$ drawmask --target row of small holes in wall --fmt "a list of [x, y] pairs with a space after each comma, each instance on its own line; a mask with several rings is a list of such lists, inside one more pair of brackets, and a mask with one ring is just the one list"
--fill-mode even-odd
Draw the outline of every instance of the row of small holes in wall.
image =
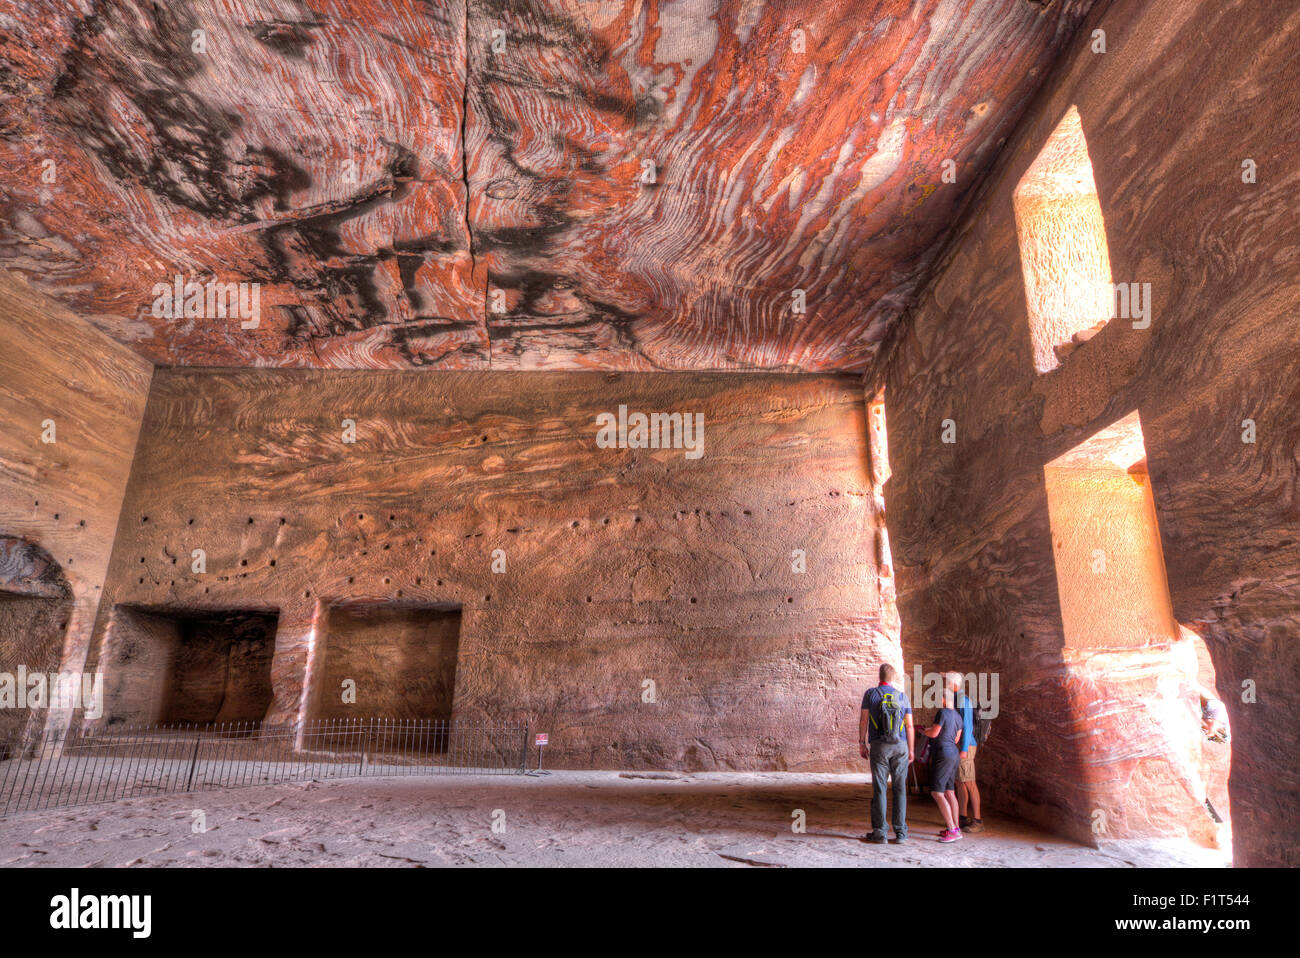
[[[404, 597], [404, 590], [398, 589], [395, 597], [400, 598]], [[355, 584], [355, 577], [351, 576], [347, 580], [348, 584]], [[484, 596], [484, 601], [490, 602], [493, 597], [489, 594]], [[311, 594], [310, 589], [304, 592], [304, 598], [310, 598]], [[697, 604], [697, 597], [691, 597], [689, 601], [692, 604]], [[587, 595], [586, 600], [587, 603], [593, 603], [593, 597]], [[794, 601], [794, 597], [787, 597], [786, 602], [792, 604]], [[391, 584], [391, 580], [385, 577], [384, 582], [385, 586]], [[437, 586], [443, 586], [443, 581], [439, 579], [435, 581]], [[421, 585], [421, 578], [417, 576], [415, 585]], [[210, 587], [205, 587], [204, 591], [205, 595], [210, 593]], [[139, 584], [144, 584], [144, 578], [138, 580]], [[175, 586], [175, 580], [171, 580], [171, 585]], [[224, 582], [227, 577], [222, 577]]]
[[[703, 515], [711, 518], [713, 514], [711, 510], [701, 510], [697, 508], [692, 511], [679, 511], [674, 514], [674, 518], [680, 519], [690, 515]], [[512, 527], [504, 530], [515, 535], [520, 531], [519, 527]], [[639, 523], [643, 520], [641, 515], [633, 514], [633, 523]], [[606, 517], [599, 521], [604, 525], [610, 525], [611, 517]], [[570, 528], [578, 528], [581, 524], [579, 520], [573, 520]], [[146, 525], [149, 521], [149, 516], [141, 516], [141, 523]], [[250, 516], [247, 520], [247, 525], [254, 525], [256, 520]], [[358, 513], [358, 521], [364, 521], [366, 517], [364, 513]], [[284, 526], [287, 520], [281, 516], [278, 521], [279, 525]], [[752, 510], [743, 510], [742, 515], [747, 516], [752, 516]], [[840, 495], [838, 491], [831, 491], [827, 494], [833, 497]], [[725, 511], [721, 511], [718, 516], [729, 517], [729, 513]], [[389, 514], [389, 521], [396, 521], [396, 514]], [[195, 519], [189, 518], [186, 525], [194, 525]], [[480, 535], [482, 533], [471, 533], [465, 537]], [[390, 549], [392, 545], [386, 544], [383, 549]], [[796, 505], [795, 501], [789, 501], [787, 505]], [[86, 523], [82, 519], [81, 526]], [[437, 554], [435, 549], [431, 554]]]
[[[691, 512], [686, 512], [680, 511], [675, 514], [675, 518], [679, 518], [692, 514]], [[634, 515], [633, 518], [634, 523], [640, 523], [643, 518], [639, 515]], [[571, 523], [571, 528], [579, 528], [580, 522], [576, 520]], [[602, 525], [609, 525], [610, 521], [610, 517], [605, 517], [602, 521]], [[365, 517], [365, 513], [358, 513], [358, 521], [364, 521]], [[283, 517], [279, 517], [279, 525], [285, 525], [287, 520]], [[249, 564], [247, 559], [244, 559], [240, 563], [241, 567], [245, 567]], [[148, 516], [142, 516], [141, 523], [146, 525], [148, 521]], [[276, 559], [272, 559], [268, 562], [270, 567], [276, 566]], [[354, 584], [356, 578], [350, 576], [347, 580], [349, 584]], [[389, 521], [396, 521], [396, 514], [389, 514]], [[697, 604], [697, 597], [690, 597], [690, 604]], [[743, 510], [743, 515], [748, 516], [752, 516], [751, 510]], [[251, 525], [255, 523], [254, 517], [249, 517], [247, 523]], [[518, 531], [517, 527], [505, 530], [514, 534]], [[703, 514], [709, 517], [713, 516], [711, 511], [705, 510]], [[391, 550], [391, 544], [384, 544], [383, 550]], [[693, 512], [694, 515], [701, 515], [701, 510], [696, 508]], [[391, 584], [391, 580], [385, 577], [384, 582], [385, 586]], [[193, 525], [195, 520], [191, 518], [187, 521], [187, 525]], [[433, 556], [437, 554], [437, 549], [430, 550], [430, 555]], [[360, 554], [364, 556], [369, 554], [369, 550], [363, 550]], [[787, 597], [787, 603], [794, 603], [793, 597]], [[403, 590], [398, 590], [397, 597], [403, 597]], [[587, 603], [591, 603], [593, 600], [591, 596], [586, 596]], [[718, 514], [724, 517], [728, 516], [727, 512], [723, 511]], [[836, 496], [840, 494], [835, 491], [831, 491], [829, 495]], [[420, 577], [416, 577], [416, 585], [420, 585], [421, 581]], [[485, 601], [491, 601], [491, 594], [485, 596]], [[177, 559], [173, 556], [171, 564], [177, 564]], [[144, 564], [147, 560], [142, 556], [139, 561]], [[304, 596], [310, 598], [310, 591], [306, 591]], [[436, 584], [440, 586], [444, 583], [439, 579]], [[144, 579], [140, 578], [138, 583], [143, 584]], [[795, 501], [791, 501], [788, 505], [794, 505]], [[211, 590], [205, 588], [205, 594]], [[176, 584], [173, 579], [172, 585]]]
[[[692, 511], [679, 511], [674, 513], [674, 517], [679, 519], [685, 516], [702, 514], [707, 517], [713, 516], [712, 510], [704, 510], [696, 509]], [[639, 523], [643, 520], [641, 515], [633, 514], [633, 523]], [[511, 527], [504, 531], [516, 534], [520, 531], [519, 527]], [[611, 517], [606, 517], [601, 520], [601, 525], [610, 525]], [[571, 524], [571, 528], [578, 528], [581, 523], [575, 519]], [[747, 516], [752, 516], [752, 510], [743, 510], [742, 515]], [[727, 517], [731, 514], [721, 510], [718, 516]], [[841, 495], [838, 491], [830, 491], [827, 495], [834, 496]], [[358, 521], [365, 521], [365, 514], [358, 514]], [[256, 522], [251, 516], [246, 523], [251, 525]], [[396, 515], [389, 515], [389, 521], [396, 521]], [[193, 525], [195, 520], [191, 517], [186, 524]], [[142, 519], [142, 524], [149, 522], [145, 515]], [[280, 517], [279, 524], [284, 525], [286, 520]], [[795, 501], [790, 501], [787, 505], [795, 505]], [[467, 535], [479, 535], [482, 533], [475, 533]]]
[[[141, 524], [147, 524], [150, 518], [146, 515], [141, 517]], [[278, 524], [282, 526], [286, 524], [287, 520], [283, 517], [278, 518]], [[247, 524], [252, 525], [256, 523], [254, 517], [248, 517]], [[187, 524], [192, 526], [196, 520], [192, 517], [187, 520]]]

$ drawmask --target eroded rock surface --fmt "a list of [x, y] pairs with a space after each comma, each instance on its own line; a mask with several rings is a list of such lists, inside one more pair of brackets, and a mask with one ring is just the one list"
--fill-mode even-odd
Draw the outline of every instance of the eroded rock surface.
[[[4, 5], [0, 90], [0, 265], [21, 272], [102, 329], [160, 364], [358, 367], [858, 370], [914, 291], [964, 194], [988, 164], [1092, 0], [1039, 5], [1018, 0], [889, 0], [864, 15], [858, 2], [566, 0], [371, 3], [360, 0], [72, 4], [12, 1]], [[154, 285], [185, 280], [260, 283], [259, 326], [211, 316], [156, 317]]]
[[[278, 615], [268, 721], [292, 722], [301, 717], [444, 717], [445, 703], [426, 688], [428, 660], [410, 667], [409, 623], [401, 608], [456, 607], [453, 719], [525, 720], [551, 736], [546, 761], [555, 767], [652, 769], [843, 770], [857, 768], [857, 704], [881, 661], [898, 661], [898, 646], [879, 596], [873, 538], [878, 523], [864, 457], [865, 412], [855, 378], [755, 374], [452, 373], [159, 370], [154, 385], [99, 616], [96, 665], [105, 671], [110, 721], [118, 704], [151, 700], [156, 673], [118, 658], [135, 607], [191, 616], [203, 610], [275, 609]], [[602, 448], [596, 418], [622, 405], [633, 411], [673, 411], [704, 416], [702, 456], [692, 459], [685, 448]], [[343, 681], [356, 681], [355, 702], [342, 705]], [[345, 442], [344, 418], [355, 423], [355, 442]], [[204, 550], [204, 572], [194, 572], [195, 549]]]
[[[1300, 391], [1300, 281], [1290, 261], [1300, 235], [1291, 197], [1300, 191], [1300, 175], [1292, 158], [1300, 107], [1300, 18], [1293, 9], [1269, 7], [1247, 22], [1211, 1], [1166, 6], [1118, 0], [1082, 27], [1106, 31], [1108, 53], [1076, 52], [1001, 157], [984, 197], [959, 230], [911, 319], [888, 346], [878, 372], [887, 403], [892, 474], [886, 492], [905, 658], [929, 668], [999, 672], [1002, 692], [996, 738], [980, 753], [988, 800], [1088, 841], [1181, 831], [1196, 835], [1211, 824], [1187, 772], [1199, 764], [1213, 799], [1222, 756], [1196, 756], [1198, 701], [1177, 647], [1182, 627], [1204, 638], [1233, 728], [1230, 791], [1236, 864], [1297, 864], [1296, 806], [1300, 777], [1286, 756], [1300, 745], [1293, 716], [1300, 707], [1300, 540], [1296, 537]], [[1116, 316], [1051, 370], [1038, 370], [1014, 207], [1016, 187], [1070, 111], [1077, 111], [1095, 178], [1114, 283], [1150, 283], [1154, 303], [1148, 322]], [[1161, 576], [1114, 576], [1129, 526], [1063, 518], [1050, 472], [1104, 431], [1136, 416], [1146, 458], [1124, 470], [1132, 490], [1147, 482], [1160, 541], [1144, 554]], [[1078, 518], [1116, 513], [1101, 480], [1075, 490]], [[1065, 568], [1060, 560], [1073, 535], [1083, 538], [1085, 561]], [[1269, 182], [1243, 176], [1245, 158], [1271, 170]], [[1119, 611], [1129, 627], [1102, 629]], [[1158, 602], [1170, 613], [1161, 620], [1149, 613]]]

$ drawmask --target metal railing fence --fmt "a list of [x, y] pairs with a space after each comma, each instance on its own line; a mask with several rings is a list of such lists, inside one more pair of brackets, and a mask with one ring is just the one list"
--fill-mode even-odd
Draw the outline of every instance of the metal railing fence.
[[308, 780], [374, 776], [446, 774], [521, 773], [526, 770], [528, 725], [520, 723], [366, 718], [314, 720], [297, 725], [265, 725], [259, 722], [72, 728], [29, 736], [19, 734], [0, 748], [0, 815], [99, 803], [150, 795]]

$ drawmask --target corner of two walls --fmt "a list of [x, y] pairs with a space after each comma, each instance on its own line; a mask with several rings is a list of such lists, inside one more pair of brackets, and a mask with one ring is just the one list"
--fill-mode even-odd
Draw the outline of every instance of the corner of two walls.
[[[1283, 5], [1253, 8], [1250, 15], [1207, 0], [1168, 5], [1116, 0], [1091, 16], [971, 206], [906, 324], [899, 328], [871, 376], [886, 386], [892, 473], [887, 495], [907, 667], [1000, 673], [1000, 715], [979, 763], [985, 801], [1083, 841], [1201, 832], [1205, 817], [1178, 761], [1171, 761], [1155, 702], [1193, 730], [1199, 718], [1194, 692], [1177, 674], [1166, 635], [1151, 635], [1141, 649], [1072, 649], [1062, 620], [1045, 465], [1127, 416], [1140, 416], [1146, 459], [1174, 618], [1207, 642], [1233, 726], [1231, 793], [1234, 859], [1238, 865], [1297, 865], [1296, 808], [1300, 771], [1276, 758], [1300, 747], [1300, 541], [1297, 537], [1300, 428], [1300, 275], [1289, 252], [1300, 247], [1293, 118], [1300, 115], [1300, 12]], [[1151, 283], [1150, 327], [1117, 317], [1045, 375], [1035, 369], [1012, 197], [1018, 182], [1071, 106], [1079, 111], [1103, 212], [1114, 283]], [[1106, 53], [1094, 52], [1096, 29], [1105, 31]], [[943, 443], [944, 420], [952, 420], [955, 442]]]
[[[18, 668], [47, 674], [54, 669], [77, 673], [84, 668], [154, 367], [31, 287], [17, 275], [0, 271], [0, 417], [0, 534], [53, 564], [45, 573], [67, 595], [56, 616], [7, 616], [0, 621], [14, 634], [0, 636], [0, 648], [17, 661], [0, 661], [0, 671], [14, 676]], [[39, 600], [39, 593], [20, 583], [8, 582], [6, 603]], [[60, 651], [48, 656], [40, 651], [32, 662], [34, 646]], [[29, 636], [33, 627], [48, 635]], [[67, 712], [50, 715], [56, 723]]]

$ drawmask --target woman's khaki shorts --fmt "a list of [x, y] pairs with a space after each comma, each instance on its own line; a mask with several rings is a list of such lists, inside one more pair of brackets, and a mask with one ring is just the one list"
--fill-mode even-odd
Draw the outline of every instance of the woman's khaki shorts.
[[975, 757], [978, 746], [972, 746], [964, 753], [961, 756], [956, 779], [957, 782], [972, 782], [976, 780], [975, 763]]

